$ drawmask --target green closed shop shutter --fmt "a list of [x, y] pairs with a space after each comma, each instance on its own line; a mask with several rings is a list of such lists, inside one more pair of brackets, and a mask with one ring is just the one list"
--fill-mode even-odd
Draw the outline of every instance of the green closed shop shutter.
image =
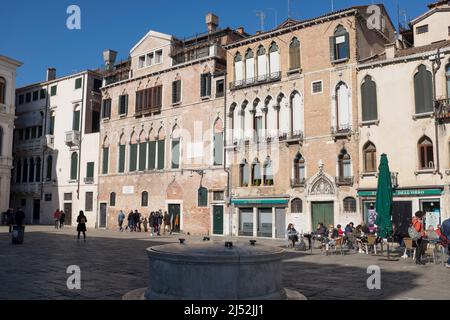
[[103, 148], [103, 155], [102, 170], [102, 174], [106, 174], [108, 173], [109, 155], [109, 148]]
[[139, 144], [139, 171], [143, 171], [146, 169], [146, 165], [147, 147], [147, 143], [145, 142]]
[[120, 145], [119, 148], [119, 173], [123, 173], [125, 170], [125, 145]]
[[137, 167], [137, 149], [138, 145], [136, 144], [131, 144], [130, 147], [130, 160], [129, 171], [132, 172], [136, 171]]
[[148, 169], [150, 170], [154, 170], [156, 167], [156, 150], [157, 142], [155, 141], [151, 141], [149, 142], [148, 155], [149, 159], [148, 164]]
[[161, 170], [164, 169], [165, 151], [165, 140], [159, 140], [157, 143], [158, 161], [157, 165], [157, 169]]

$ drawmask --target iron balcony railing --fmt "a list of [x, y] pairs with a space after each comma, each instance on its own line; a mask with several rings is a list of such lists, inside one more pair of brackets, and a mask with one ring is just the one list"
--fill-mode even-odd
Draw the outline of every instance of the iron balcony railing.
[[450, 99], [444, 99], [440, 100], [437, 100], [435, 105], [436, 109], [436, 118], [439, 122], [444, 123], [449, 123], [450, 121]]
[[244, 79], [242, 80], [238, 80], [230, 83], [230, 88], [231, 90], [235, 90], [256, 85], [278, 81], [281, 79], [281, 72], [279, 71], [280, 72], [276, 72], [251, 78]]
[[336, 185], [341, 186], [352, 186], [354, 182], [354, 177], [352, 176], [340, 176], [335, 178], [336, 184]]
[[304, 178], [294, 178], [292, 179], [291, 180], [291, 187], [293, 188], [300, 187], [304, 187], [306, 184], [306, 179]]
[[331, 129], [331, 134], [335, 137], [346, 137], [352, 134], [352, 126], [350, 125], [340, 125], [338, 126], [332, 126]]

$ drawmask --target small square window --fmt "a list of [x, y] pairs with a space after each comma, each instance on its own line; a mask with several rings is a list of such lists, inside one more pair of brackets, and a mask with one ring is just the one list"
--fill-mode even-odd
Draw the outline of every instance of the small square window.
[[71, 201], [72, 199], [72, 193], [64, 193], [64, 201]]
[[26, 102], [27, 103], [31, 102], [31, 97], [32, 99], [31, 92], [27, 93], [26, 94], [26, 100], [25, 98]]
[[46, 89], [41, 89], [40, 92], [40, 99], [45, 99], [46, 97]]
[[323, 92], [323, 82], [321, 81], [314, 81], [316, 82], [312, 82], [312, 94], [318, 94]]
[[24, 102], [24, 95], [22, 94], [20, 95], [19, 96], [19, 102], [18, 100], [19, 105], [23, 104]]
[[213, 200], [216, 201], [223, 201], [224, 199], [224, 192], [222, 191], [214, 191], [213, 194]]
[[139, 59], [138, 67], [141, 68], [145, 67], [146, 56], [140, 56]]
[[55, 85], [56, 86], [52, 86], [50, 90], [51, 90], [51, 96], [55, 96], [57, 93], [57, 86]]
[[162, 62], [162, 50], [158, 50], [157, 52], [156, 50], [155, 57], [155, 64], [158, 64]]
[[82, 86], [82, 78], [77, 78], [75, 81], [75, 89], [80, 89]]
[[427, 25], [422, 25], [424, 26], [420, 26], [416, 28], [416, 34], [423, 34], [428, 32], [429, 30], [429, 26]]
[[37, 101], [39, 98], [39, 91], [34, 91], [33, 94], [33, 101]]

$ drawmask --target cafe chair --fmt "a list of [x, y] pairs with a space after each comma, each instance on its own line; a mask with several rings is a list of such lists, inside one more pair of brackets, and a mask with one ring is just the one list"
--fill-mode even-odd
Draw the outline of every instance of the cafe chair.
[[407, 253], [412, 251], [413, 253], [413, 259], [415, 259], [416, 252], [416, 248], [413, 245], [413, 240], [410, 238], [405, 238], [403, 239], [405, 246], [405, 248], [404, 255], [401, 257], [405, 259], [409, 258]]

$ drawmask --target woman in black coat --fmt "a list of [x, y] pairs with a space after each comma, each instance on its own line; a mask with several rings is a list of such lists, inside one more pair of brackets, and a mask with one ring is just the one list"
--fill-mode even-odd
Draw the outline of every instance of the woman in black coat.
[[78, 224], [77, 229], [78, 235], [78, 239], [80, 239], [80, 233], [83, 232], [84, 239], [86, 242], [86, 227], [87, 219], [82, 210], [80, 210], [79, 215], [77, 218], [77, 222]]

